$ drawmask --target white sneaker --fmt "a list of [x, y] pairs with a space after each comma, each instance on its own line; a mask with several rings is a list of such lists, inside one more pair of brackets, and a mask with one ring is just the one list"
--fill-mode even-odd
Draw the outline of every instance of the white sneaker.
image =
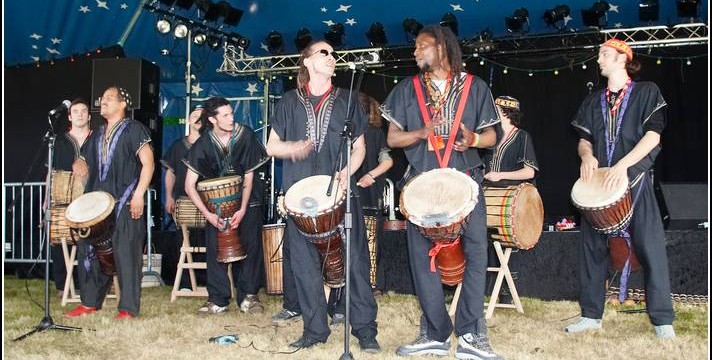
[[209, 301], [205, 302], [200, 308], [197, 309], [198, 314], [217, 314], [222, 313], [228, 310], [228, 306], [219, 306]]
[[671, 325], [657, 325], [659, 326], [655, 326], [655, 330], [657, 338], [660, 339], [671, 339], [676, 337], [674, 329]]
[[478, 334], [468, 333], [458, 337], [458, 347], [456, 353], [456, 358], [461, 359], [488, 360], [503, 360], [504, 358], [494, 352], [490, 345], [486, 334]]
[[565, 332], [570, 333], [575, 333], [587, 331], [597, 331], [602, 329], [602, 319], [594, 319], [585, 317], [581, 317], [577, 322], [569, 325], [564, 329]]
[[418, 338], [409, 344], [398, 347], [396, 354], [402, 356], [411, 356], [430, 355], [445, 356], [449, 355], [450, 347], [450, 342], [449, 341], [442, 342], [430, 339], [424, 334], [420, 334]]

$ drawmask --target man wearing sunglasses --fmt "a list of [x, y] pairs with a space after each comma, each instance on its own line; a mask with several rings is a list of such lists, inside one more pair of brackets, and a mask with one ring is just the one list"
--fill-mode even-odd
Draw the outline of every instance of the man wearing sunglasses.
[[[297, 89], [287, 92], [277, 104], [271, 122], [272, 128], [267, 146], [268, 155], [283, 159], [283, 186], [289, 198], [289, 188], [300, 180], [317, 175], [331, 175], [336, 163], [342, 166], [336, 173], [335, 194], [346, 188], [346, 181], [351, 181], [351, 188], [356, 190], [356, 178], [351, 176], [362, 164], [365, 154], [364, 133], [368, 117], [359, 105], [357, 93], [349, 100], [349, 92], [332, 86], [331, 80], [336, 64], [333, 49], [326, 41], [314, 41], [300, 53]], [[302, 337], [289, 346], [296, 348], [307, 348], [327, 341], [330, 331], [327, 321], [327, 302], [323, 293], [322, 266], [316, 248], [296, 226], [292, 218], [287, 220], [287, 231], [283, 248], [284, 261], [291, 263], [304, 326]], [[369, 256], [362, 212], [358, 197], [352, 197], [351, 202], [353, 224], [350, 240], [350, 322], [353, 327], [351, 333], [359, 339], [360, 346], [365, 352], [375, 353], [381, 350], [376, 340], [377, 330], [376, 317], [377, 307], [369, 281]], [[342, 131], [349, 113], [353, 143], [350, 168], [346, 168], [346, 155], [339, 152]], [[315, 189], [314, 197], [322, 198], [327, 189]], [[342, 246], [341, 256], [345, 259], [345, 250]], [[341, 291], [342, 287], [331, 291]], [[349, 102], [352, 107], [347, 111]]]

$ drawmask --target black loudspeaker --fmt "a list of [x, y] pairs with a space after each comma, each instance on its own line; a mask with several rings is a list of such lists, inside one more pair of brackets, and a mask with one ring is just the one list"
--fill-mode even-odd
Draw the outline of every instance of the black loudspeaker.
[[100, 105], [100, 99], [104, 91], [110, 86], [114, 85], [125, 88], [130, 94], [134, 100], [133, 108], [151, 112], [158, 113], [159, 78], [160, 71], [158, 67], [150, 62], [140, 59], [134, 59], [123, 58], [119, 59], [97, 59], [93, 60], [92, 94], [91, 103], [91, 110], [99, 111]]
[[707, 209], [708, 205], [708, 184], [676, 183], [660, 183], [661, 191], [667, 210], [667, 229], [674, 230], [695, 229], [699, 228], [701, 223], [708, 221]]

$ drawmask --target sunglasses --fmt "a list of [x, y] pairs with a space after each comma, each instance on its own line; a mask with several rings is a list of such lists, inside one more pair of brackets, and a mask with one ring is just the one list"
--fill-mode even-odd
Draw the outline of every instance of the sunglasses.
[[329, 52], [329, 51], [325, 49], [321, 49], [310, 54], [307, 56], [309, 57], [315, 54], [320, 53], [324, 56], [326, 56], [330, 55], [335, 59], [339, 58], [338, 57], [338, 53], [337, 55], [336, 51]]

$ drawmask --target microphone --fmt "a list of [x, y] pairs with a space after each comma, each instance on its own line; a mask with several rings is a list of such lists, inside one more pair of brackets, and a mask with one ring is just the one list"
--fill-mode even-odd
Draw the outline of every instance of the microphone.
[[357, 67], [361, 68], [365, 68], [367, 64], [372, 64], [377, 63], [380, 59], [380, 55], [376, 52], [370, 52], [359, 56], [358, 61], [354, 62], [348, 62], [347, 64], [350, 69], [356, 69]]
[[59, 112], [63, 111], [67, 109], [71, 106], [71, 101], [67, 100], [64, 100], [60, 105], [49, 111], [49, 115], [52, 116]]

